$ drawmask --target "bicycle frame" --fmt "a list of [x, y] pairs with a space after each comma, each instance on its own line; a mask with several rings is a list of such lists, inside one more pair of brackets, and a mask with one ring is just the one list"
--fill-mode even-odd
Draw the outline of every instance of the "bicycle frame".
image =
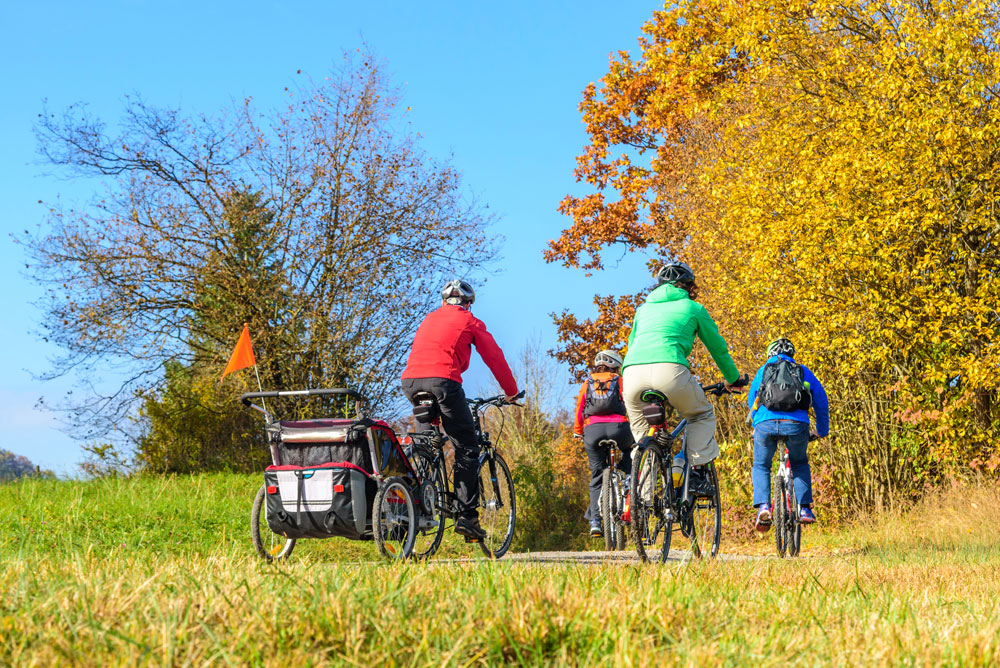
[[[436, 472], [439, 476], [443, 486], [443, 498], [438, 500], [439, 508], [445, 517], [454, 520], [458, 515], [457, 498], [452, 477], [448, 475], [447, 464], [443, 449], [445, 440], [448, 438], [441, 428], [440, 423], [440, 417], [433, 420], [430, 424], [432, 435], [427, 445], [429, 445], [432, 470], [429, 474]], [[418, 480], [418, 484], [423, 485], [427, 480]], [[420, 433], [413, 436], [420, 437]], [[413, 440], [415, 446], [417, 441]]]
[[[689, 421], [684, 417], [667, 436], [663, 436], [666, 432], [666, 425], [660, 425], [652, 427], [653, 433], [651, 434], [664, 452], [673, 458], [673, 444], [679, 437], [682, 443], [681, 448], [678, 452], [683, 451], [685, 455], [685, 461], [683, 475], [684, 482], [680, 493], [675, 502], [680, 508], [689, 499], [689, 478], [690, 460], [687, 455], [687, 447], [686, 440], [682, 437]], [[678, 519], [673, 515], [675, 508], [667, 508], [668, 519], [672, 521]]]
[[[443, 449], [445, 439], [449, 439], [442, 429], [440, 415], [429, 422], [433, 435], [429, 443], [432, 451], [432, 465], [437, 469], [444, 486], [445, 505], [440, 509], [450, 519], [457, 519], [459, 512], [457, 502], [457, 496], [454, 486], [453, 476], [449, 476]], [[494, 487], [494, 499], [501, 497], [494, 455], [495, 448], [488, 433], [483, 431], [481, 420], [481, 407], [492, 405], [490, 400], [475, 399], [469, 401], [479, 448], [478, 465], [480, 469], [485, 462], [489, 462], [490, 479]], [[418, 399], [419, 403], [432, 402], [436, 403], [436, 399]], [[502, 504], [490, 510], [502, 508]], [[424, 480], [418, 480], [418, 484], [423, 484]]]

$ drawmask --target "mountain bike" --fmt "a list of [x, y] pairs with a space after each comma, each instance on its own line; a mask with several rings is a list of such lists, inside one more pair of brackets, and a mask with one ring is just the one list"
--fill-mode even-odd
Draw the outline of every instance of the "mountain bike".
[[[686, 457], [675, 488], [672, 470], [675, 443], [681, 442], [678, 451], [686, 453], [687, 444], [684, 436], [688, 421], [683, 418], [671, 432], [666, 427], [666, 408], [669, 404], [666, 396], [658, 390], [649, 389], [642, 392], [641, 397], [648, 405], [643, 408], [643, 414], [652, 431], [633, 448], [630, 492], [626, 512], [639, 560], [664, 562], [668, 559], [673, 532], [678, 531], [691, 542], [691, 550], [694, 558], [717, 557], [721, 540], [721, 505], [717, 472], [712, 461], [703, 467], [711, 492], [707, 494], [692, 494], [690, 488], [690, 459]], [[718, 397], [729, 392], [722, 382], [701, 387], [704, 392]], [[750, 379], [745, 376], [731, 386], [738, 387], [746, 385]]]
[[[787, 551], [788, 557], [796, 557], [800, 553], [801, 537], [800, 505], [795, 494], [787, 446], [787, 436], [777, 436], [780, 454], [777, 471], [773, 483], [773, 517], [772, 522], [775, 533], [775, 544], [779, 556], [784, 557]], [[810, 435], [809, 442], [816, 440], [816, 436]]]
[[[410, 442], [405, 451], [416, 472], [419, 481], [415, 496], [418, 513], [416, 539], [412, 554], [412, 558], [427, 559], [439, 549], [447, 521], [454, 522], [459, 516], [458, 498], [448, 468], [444, 448], [447, 437], [441, 428], [440, 409], [434, 394], [419, 391], [412, 397], [416, 403], [413, 413], [419, 422], [430, 425], [426, 431], [408, 434]], [[514, 534], [516, 515], [516, 502], [513, 482], [509, 467], [487, 433], [482, 430], [482, 414], [487, 408], [518, 404], [508, 401], [504, 395], [467, 400], [472, 410], [475, 431], [480, 448], [478, 505], [481, 525], [487, 536], [478, 544], [488, 558], [499, 559], [509, 550]], [[523, 390], [516, 398], [524, 397]]]
[[599, 499], [599, 507], [602, 523], [606, 549], [611, 551], [624, 549], [627, 541], [626, 534], [626, 526], [621, 517], [624, 510], [628, 484], [627, 477], [617, 466], [622, 454], [615, 439], [604, 439], [598, 442], [598, 446], [607, 447], [609, 463], [603, 472], [602, 487]]

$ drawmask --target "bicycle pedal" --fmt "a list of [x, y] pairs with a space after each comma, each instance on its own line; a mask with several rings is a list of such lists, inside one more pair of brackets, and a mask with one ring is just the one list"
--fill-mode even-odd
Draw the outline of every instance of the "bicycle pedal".
[[482, 539], [474, 537], [468, 536], [464, 536], [465, 543], [483, 543]]

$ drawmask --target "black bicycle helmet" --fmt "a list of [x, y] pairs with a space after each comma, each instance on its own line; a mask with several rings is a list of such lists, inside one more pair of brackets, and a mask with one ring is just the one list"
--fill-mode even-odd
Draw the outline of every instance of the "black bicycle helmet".
[[473, 287], [466, 281], [459, 279], [453, 279], [445, 285], [441, 292], [442, 299], [448, 304], [457, 305], [473, 304], [475, 300], [475, 293]]
[[787, 338], [782, 337], [775, 340], [770, 343], [767, 348], [767, 356], [772, 357], [776, 355], [786, 355], [792, 357], [795, 355], [795, 348], [792, 342]]
[[658, 285], [668, 283], [676, 285], [680, 284], [689, 285], [695, 283], [695, 276], [693, 271], [690, 266], [682, 262], [669, 262], [659, 269], [655, 275]]

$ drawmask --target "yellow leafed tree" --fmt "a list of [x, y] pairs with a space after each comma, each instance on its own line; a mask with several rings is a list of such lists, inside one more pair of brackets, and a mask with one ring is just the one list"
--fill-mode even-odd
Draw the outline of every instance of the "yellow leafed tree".
[[[741, 366], [752, 372], [762, 360], [762, 345], [779, 334], [793, 337], [804, 361], [827, 383], [834, 405], [834, 428], [843, 437], [822, 456], [836, 471], [839, 488], [875, 505], [919, 489], [928, 481], [974, 469], [1000, 473], [997, 328], [1000, 254], [997, 250], [1000, 62], [997, 4], [979, 1], [931, 2], [729, 2], [722, 0], [688, 0], [657, 14], [645, 27], [640, 60], [617, 55], [600, 91], [587, 89], [581, 108], [593, 142], [578, 162], [577, 176], [595, 186], [594, 194], [562, 202], [574, 223], [549, 249], [547, 258], [586, 268], [600, 266], [600, 250], [615, 243], [680, 256], [696, 268], [707, 306], [719, 322]], [[604, 324], [627, 322], [634, 301], [604, 298], [597, 322], [581, 322], [567, 312], [556, 318], [566, 345], [559, 353], [571, 362], [594, 343], [587, 332], [609, 330]]]

